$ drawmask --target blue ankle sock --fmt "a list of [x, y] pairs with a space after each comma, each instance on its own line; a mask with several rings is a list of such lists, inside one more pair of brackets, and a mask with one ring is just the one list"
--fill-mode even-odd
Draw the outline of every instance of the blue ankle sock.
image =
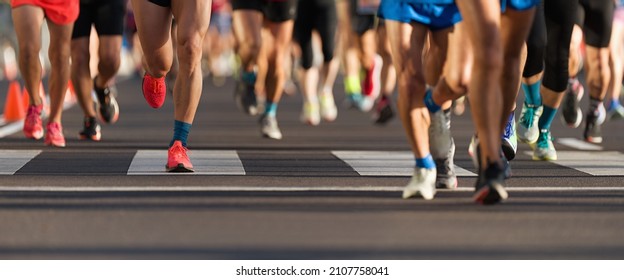
[[606, 104], [608, 104], [606, 109], [609, 110], [613, 109], [614, 108], [618, 107], [618, 106], [620, 103], [618, 99], [610, 99], [608, 103]]
[[278, 104], [276, 103], [270, 102], [266, 102], [265, 107], [265, 115], [275, 117], [277, 112], [277, 108]]
[[436, 167], [435, 163], [431, 155], [432, 154], [429, 154], [423, 158], [417, 158], [416, 161], [416, 167], [418, 168], [435, 169]]
[[241, 78], [245, 83], [250, 84], [255, 84], [257, 76], [256, 72], [254, 71], [248, 72], [243, 70], [241, 74]]
[[540, 130], [544, 130], [543, 129], [549, 130], [552, 123], [556, 115], [557, 111], [557, 109], [547, 106], [543, 105], [543, 111], [538, 123], [538, 127]]
[[541, 81], [529, 85], [524, 83], [521, 84], [523, 90], [525, 94], [525, 103], [528, 105], [533, 105], [538, 106], [542, 105], [541, 95], [540, 93]]
[[175, 120], [174, 125], [174, 135], [172, 141], [171, 140], [169, 147], [173, 146], [174, 142], [178, 140], [181, 141], [182, 145], [186, 147], [187, 143], [188, 134], [189, 134], [192, 124], [187, 123]]
[[436, 104], [435, 103], [432, 96], [432, 91], [429, 87], [429, 89], [427, 89], [424, 100], [425, 105], [431, 113], [435, 113], [441, 109], [441, 106], [440, 106]]

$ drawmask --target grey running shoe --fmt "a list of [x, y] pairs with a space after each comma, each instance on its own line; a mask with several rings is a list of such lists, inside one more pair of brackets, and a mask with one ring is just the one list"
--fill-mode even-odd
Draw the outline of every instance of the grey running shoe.
[[434, 159], [436, 166], [436, 188], [442, 188], [453, 189], [457, 188], [457, 184], [458, 184], [454, 166], [455, 145], [453, 141], [451, 147], [447, 154], [444, 158]]
[[450, 129], [451, 121], [450, 116], [450, 112], [444, 112], [443, 110], [439, 110], [438, 112], [430, 114], [431, 118], [431, 122], [430, 126], [428, 130], [429, 134], [429, 142], [430, 146], [431, 154], [434, 159], [446, 158], [453, 144], [453, 140]]
[[277, 120], [275, 116], [269, 116], [265, 114], [260, 118], [261, 131], [262, 135], [262, 136], [267, 138], [279, 140], [282, 139], [282, 134], [278, 126]]

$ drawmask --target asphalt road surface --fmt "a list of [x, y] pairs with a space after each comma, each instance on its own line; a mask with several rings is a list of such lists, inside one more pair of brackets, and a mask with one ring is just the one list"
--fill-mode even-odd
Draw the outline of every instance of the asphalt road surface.
[[[46, 148], [41, 141], [25, 140], [17, 124], [3, 124], [0, 131], [0, 158], [0, 259], [394, 259], [624, 259], [624, 122], [608, 122], [603, 126], [605, 142], [601, 145], [588, 145], [581, 141], [582, 129], [565, 128], [556, 119], [553, 129], [560, 160], [556, 162], [531, 161], [529, 146], [520, 143], [519, 156], [512, 162], [513, 178], [508, 181], [510, 199], [504, 204], [486, 207], [474, 204], [470, 199], [475, 179], [474, 169], [467, 153], [468, 142], [473, 131], [469, 113], [453, 117], [453, 131], [457, 145], [456, 164], [460, 173], [458, 190], [442, 191], [431, 201], [400, 199], [401, 189], [408, 181], [413, 162], [400, 122], [396, 118], [385, 126], [373, 126], [370, 114], [340, 109], [337, 121], [311, 128], [299, 122], [301, 96], [284, 96], [277, 115], [285, 138], [280, 141], [261, 138], [256, 117], [245, 116], [237, 110], [232, 97], [233, 81], [217, 88], [205, 79], [202, 99], [189, 140], [191, 158], [197, 170], [195, 174], [174, 175], [165, 173], [166, 149], [172, 135], [173, 121], [172, 97], [168, 96], [164, 108], [152, 110], [142, 98], [139, 77], [118, 83], [121, 116], [116, 124], [102, 126], [103, 140], [98, 143], [77, 141], [77, 134], [81, 128], [82, 114], [78, 106], [67, 108], [63, 117], [67, 148]], [[4, 105], [7, 83], [0, 81], [0, 105]], [[340, 102], [344, 96], [341, 85], [336, 85], [336, 99]]]

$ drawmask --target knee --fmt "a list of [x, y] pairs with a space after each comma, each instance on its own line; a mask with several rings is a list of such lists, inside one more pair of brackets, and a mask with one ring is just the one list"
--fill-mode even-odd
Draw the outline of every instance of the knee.
[[120, 62], [120, 51], [119, 49], [113, 50], [112, 49], [100, 53], [99, 68], [111, 69], [109, 70], [114, 71], [115, 71], [119, 68]]
[[241, 51], [255, 57], [256, 56], [260, 53], [261, 47], [261, 42], [258, 37], [254, 39], [250, 40], [246, 40], [239, 43]]
[[63, 45], [55, 46], [51, 45], [48, 54], [50, 61], [54, 68], [54, 65], [61, 65], [69, 62], [70, 57], [71, 53], [70, 45], [68, 44], [61, 44]]
[[31, 44], [27, 44], [25, 45], [20, 45], [19, 50], [19, 56], [26, 60], [40, 59], [39, 58], [39, 54], [40, 48], [37, 46]]
[[178, 55], [181, 63], [183, 59], [186, 63], [192, 62], [198, 62], [200, 59], [202, 54], [203, 38], [198, 34], [189, 34], [183, 35], [178, 37]]

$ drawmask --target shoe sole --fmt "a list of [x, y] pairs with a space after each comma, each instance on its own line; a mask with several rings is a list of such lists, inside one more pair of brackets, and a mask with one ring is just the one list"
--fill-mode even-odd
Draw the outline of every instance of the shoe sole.
[[47, 146], [53, 147], [57, 147], [61, 148], [66, 147], [66, 144], [65, 143], [61, 144], [56, 144], [49, 142], [48, 142], [43, 143]]
[[473, 195], [473, 200], [477, 203], [484, 205], [491, 205], [499, 203], [507, 199], [508, 198], [508, 194], [502, 185], [495, 183], [494, 185], [488, 186], [483, 187], [479, 190]]
[[[562, 114], [561, 115], [561, 119], [565, 125], [571, 128], [578, 128], [582, 122], [582, 111], [579, 103], [584, 94], [584, 90], [585, 89], [581, 90], [579, 94], [577, 96], [579, 97], [568, 97], [569, 94], [567, 92], [562, 103], [564, 106], [561, 107]], [[567, 111], [565, 105], [569, 104], [571, 102], [575, 102], [573, 108], [577, 108], [576, 109], [577, 116], [575, 121], [573, 122], [568, 122], [568, 121], [565, 117], [566, 113], [563, 112]], [[570, 101], [570, 98], [574, 98], [577, 100], [573, 101]]]
[[116, 123], [119, 117], [119, 112], [120, 112], [118, 103], [115, 98], [112, 95], [110, 99], [110, 105], [108, 106], [111, 106], [114, 113], [111, 119], [107, 120], [103, 117], [102, 110], [103, 107], [102, 104], [98, 104], [99, 107], [97, 111], [98, 117], [101, 121], [107, 124], [112, 124]]
[[602, 137], [587, 137], [585, 140], [590, 143], [597, 144], [601, 144], [603, 140]]
[[503, 144], [501, 146], [503, 152], [506, 158], [510, 161], [514, 159], [516, 155], [516, 150], [509, 144], [504, 141], [506, 140], [503, 140]]
[[40, 135], [28, 134], [25, 133], [25, 137], [28, 139], [38, 140], [42, 139], [44, 135], [42, 131]]
[[172, 167], [166, 166], [166, 170], [167, 172], [178, 173], [187, 173], [194, 172], [194, 170], [193, 168], [189, 168], [185, 166], [183, 166], [185, 165], [181, 163], [174, 167]]
[[394, 118], [394, 113], [390, 107], [389, 106], [385, 106], [380, 112], [376, 120], [375, 119], [375, 124], [377, 124], [381, 125], [385, 124], [389, 121]]
[[454, 176], [451, 178], [437, 178], [436, 181], [436, 189], [457, 189], [458, 185], [458, 181], [456, 177]]
[[[245, 104], [246, 98], [248, 98], [246, 93], [244, 92], [241, 93], [238, 88], [241, 85], [237, 85], [235, 91], [234, 95], [235, 103], [238, 109], [244, 113], [250, 116], [254, 116], [258, 115], [258, 110], [257, 99], [254, 106], [253, 102], [249, 102], [252, 104], [248, 106]], [[239, 83], [244, 83], [241, 81], [239, 81]]]
[[536, 161], [556, 161], [557, 159], [556, 155], [555, 157], [545, 157], [533, 156], [532, 159]]
[[88, 140], [98, 142], [102, 139], [102, 137], [98, 132], [98, 134], [91, 136], [81, 135], [83, 134], [78, 134], [78, 139], [81, 140]]

